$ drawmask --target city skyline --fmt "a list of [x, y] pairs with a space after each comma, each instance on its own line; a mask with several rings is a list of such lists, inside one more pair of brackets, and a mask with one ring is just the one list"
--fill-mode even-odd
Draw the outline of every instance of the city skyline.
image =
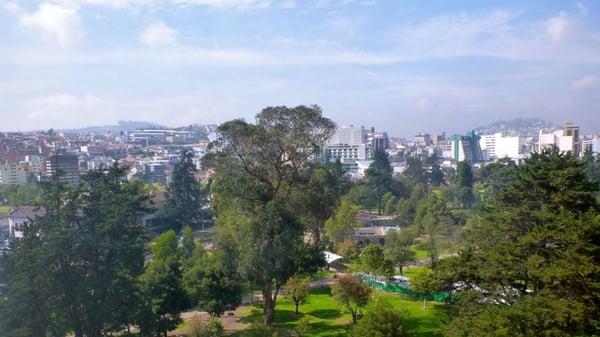
[[265, 106], [282, 105], [317, 104], [340, 125], [361, 124], [405, 136], [424, 130], [457, 133], [504, 118], [537, 117], [558, 123], [573, 119], [586, 132], [600, 130], [600, 94], [600, 4], [593, 1], [513, 4], [502, 0], [484, 4], [432, 2], [352, 1], [188, 0], [166, 1], [104, 0], [50, 0], [46, 1], [0, 1], [0, 34], [4, 40], [0, 47], [0, 114], [2, 131], [79, 128], [87, 126], [113, 124], [119, 120], [145, 120], [173, 126], [195, 123], [217, 123], [240, 117], [249, 120]]

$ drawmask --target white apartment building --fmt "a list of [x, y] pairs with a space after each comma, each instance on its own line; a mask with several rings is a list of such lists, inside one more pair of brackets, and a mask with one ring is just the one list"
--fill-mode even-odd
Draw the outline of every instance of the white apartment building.
[[6, 163], [0, 165], [0, 184], [15, 185], [22, 185], [27, 183], [27, 174], [25, 168], [19, 163]]
[[578, 139], [573, 135], [567, 135], [565, 130], [558, 130], [550, 133], [546, 133], [542, 130], [540, 130], [538, 144], [538, 151], [540, 152], [545, 149], [551, 148], [555, 146], [562, 152], [573, 152], [577, 153], [578, 143]]
[[513, 136], [500, 132], [492, 135], [482, 135], [480, 139], [480, 144], [481, 150], [486, 152], [489, 159], [498, 159], [507, 157], [513, 159], [520, 159], [524, 157], [526, 138], [519, 136]]
[[329, 145], [325, 147], [325, 154], [326, 158], [330, 161], [334, 161], [338, 159], [343, 162], [350, 161], [365, 160], [367, 156], [367, 149], [365, 144], [338, 144], [334, 145]]

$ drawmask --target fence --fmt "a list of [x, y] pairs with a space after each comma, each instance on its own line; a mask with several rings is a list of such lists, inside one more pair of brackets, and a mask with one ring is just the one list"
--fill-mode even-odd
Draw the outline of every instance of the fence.
[[451, 303], [454, 302], [455, 298], [452, 293], [448, 292], [443, 292], [435, 294], [431, 293], [419, 293], [412, 290], [408, 288], [405, 288], [396, 284], [376, 280], [371, 276], [367, 275], [363, 275], [361, 278], [362, 282], [366, 284], [375, 289], [393, 293], [396, 293], [404, 295], [420, 300], [424, 300], [447, 303]]

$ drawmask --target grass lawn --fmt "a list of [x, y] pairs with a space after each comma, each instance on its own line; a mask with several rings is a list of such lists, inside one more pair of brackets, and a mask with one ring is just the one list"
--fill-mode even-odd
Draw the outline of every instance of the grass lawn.
[[[284, 297], [280, 297], [276, 306], [275, 321], [276, 326], [280, 328], [294, 329], [300, 319], [307, 321], [310, 327], [308, 337], [331, 337], [346, 336], [351, 322], [350, 314], [342, 310], [333, 299], [329, 288], [322, 288], [313, 291], [307, 302], [300, 306], [300, 316], [294, 315], [294, 303]], [[441, 328], [444, 320], [447, 316], [447, 307], [441, 304], [429, 303], [424, 311], [422, 302], [395, 294], [376, 291], [373, 296], [387, 298], [396, 308], [408, 311], [407, 326], [410, 337], [434, 337], [441, 336]], [[260, 321], [262, 317], [262, 308], [257, 306], [247, 308], [242, 314], [241, 320], [248, 323]]]

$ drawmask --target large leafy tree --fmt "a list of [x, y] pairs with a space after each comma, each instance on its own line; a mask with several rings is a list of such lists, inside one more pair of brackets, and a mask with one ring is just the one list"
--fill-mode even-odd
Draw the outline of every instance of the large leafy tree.
[[350, 312], [354, 325], [358, 320], [358, 318], [361, 311], [368, 303], [372, 292], [371, 288], [366, 285], [360, 280], [350, 275], [344, 275], [337, 278], [335, 282], [332, 286], [332, 294], [335, 300], [343, 307]]
[[[461, 281], [465, 286], [459, 318], [452, 322], [445, 333], [449, 336], [519, 336], [542, 335], [562, 336], [575, 335], [593, 335], [599, 333], [600, 278], [600, 220], [593, 195], [598, 189], [598, 185], [588, 179], [585, 164], [570, 154], [561, 154], [556, 149], [534, 154], [516, 169], [512, 182], [491, 201], [491, 205], [469, 224], [465, 237], [465, 247], [457, 259], [449, 259], [439, 270], [451, 271], [447, 283]], [[494, 323], [486, 326], [485, 321]]]
[[303, 233], [313, 221], [306, 213], [307, 209], [296, 195], [306, 189], [312, 179], [306, 179], [311, 169], [310, 162], [320, 154], [323, 144], [333, 133], [335, 126], [332, 121], [322, 116], [322, 110], [317, 107], [298, 106], [294, 108], [280, 107], [268, 107], [257, 115], [255, 125], [238, 119], [225, 123], [219, 128], [223, 135], [222, 151], [212, 161], [216, 167], [214, 183], [215, 208], [218, 216], [226, 214], [228, 209], [235, 208], [237, 213], [242, 214], [245, 221], [231, 226], [230, 235], [242, 238], [227, 241], [237, 244], [240, 270], [247, 280], [261, 288], [264, 300], [264, 324], [272, 325], [276, 300], [280, 290], [288, 278], [300, 271], [308, 271], [317, 267], [323, 260], [320, 250], [310, 246], [303, 241]]
[[183, 278], [183, 283], [192, 303], [196, 305], [201, 309], [206, 311], [213, 316], [218, 316], [222, 314], [227, 310], [237, 307], [241, 302], [242, 287], [237, 273], [233, 272], [227, 268], [227, 263], [223, 263], [225, 257], [224, 252], [218, 251], [210, 255], [202, 254], [194, 257], [190, 268], [184, 271]]
[[416, 259], [416, 252], [411, 247], [414, 241], [416, 235], [412, 228], [404, 228], [406, 229], [392, 230], [388, 231], [385, 242], [384, 251], [385, 257], [395, 265], [398, 267], [401, 275], [403, 274], [403, 267]]
[[344, 199], [336, 212], [331, 218], [327, 219], [324, 224], [327, 236], [334, 242], [334, 244], [338, 242], [344, 232], [355, 227], [358, 227], [359, 223], [355, 218], [359, 210], [359, 207]]
[[187, 296], [182, 284], [180, 253], [178, 249], [177, 235], [171, 230], [160, 235], [154, 240], [152, 250], [152, 260], [139, 280], [139, 288], [144, 300], [138, 315], [138, 323], [142, 336], [167, 336], [167, 332], [174, 329], [181, 321], [179, 312], [187, 306]]
[[196, 177], [197, 170], [193, 160], [193, 152], [186, 150], [182, 150], [179, 162], [175, 166], [173, 170], [171, 182], [169, 186], [169, 195], [167, 216], [176, 224], [176, 228], [181, 231], [185, 225], [195, 225], [201, 222], [205, 216], [206, 212], [205, 208], [208, 202], [207, 194], [206, 190], [202, 188]]

